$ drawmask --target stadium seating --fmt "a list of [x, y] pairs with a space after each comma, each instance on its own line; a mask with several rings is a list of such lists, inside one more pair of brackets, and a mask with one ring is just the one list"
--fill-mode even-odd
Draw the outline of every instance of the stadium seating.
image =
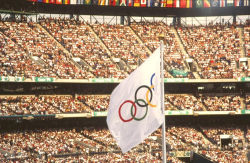
[[[192, 58], [197, 64], [199, 77], [203, 79], [236, 79], [249, 76], [250, 71], [238, 64], [240, 57], [250, 57], [249, 36], [249, 23], [243, 25], [243, 45], [241, 45], [239, 28], [233, 25], [222, 25], [187, 27], [179, 27], [175, 28], [167, 25], [162, 22], [134, 22], [129, 25], [91, 24], [73, 19], [51, 18], [40, 18], [38, 23], [32, 22], [0, 21], [0, 76], [21, 76], [26, 78], [43, 77], [50, 77], [62, 79], [118, 78], [123, 79], [148, 57], [159, 45], [159, 33], [164, 34], [168, 40], [164, 55], [164, 61], [166, 65], [164, 73], [164, 78], [197, 78], [186, 64], [186, 58]], [[157, 130], [139, 145], [123, 155], [107, 128], [84, 127], [71, 129], [38, 129], [14, 131], [0, 131], [0, 162], [44, 162], [75, 162], [101, 162], [138, 162], [142, 160], [146, 162], [161, 162], [162, 157], [161, 148], [161, 129]], [[169, 162], [183, 162], [169, 153], [177, 151], [189, 151], [194, 150], [198, 153], [209, 158], [215, 162], [247, 162], [246, 154], [249, 149], [250, 135], [250, 126], [241, 127], [229, 125], [225, 127], [196, 125], [190, 127], [188, 123], [184, 126], [176, 126], [166, 125], [166, 140], [169, 145], [167, 158]], [[107, 111], [111, 95], [104, 94], [96, 95], [89, 94], [61, 95], [36, 95], [0, 95], [0, 117], [14, 117], [18, 115], [39, 115], [43, 116], [64, 113], [90, 113]], [[180, 111], [184, 110], [193, 111], [240, 111], [245, 109], [250, 110], [250, 95], [226, 94], [165, 94], [165, 110], [171, 110]], [[230, 142], [224, 146], [221, 140], [222, 136], [230, 138]], [[241, 52], [241, 47], [245, 47], [245, 54]], [[76, 62], [74, 58], [80, 58], [80, 63]], [[183, 43], [184, 50], [180, 48]]]
[[[73, 160], [75, 159], [81, 162], [85, 162], [88, 160], [92, 162], [96, 162], [100, 160], [106, 161], [111, 160], [114, 162], [121, 161], [125, 161], [137, 162], [143, 160], [153, 160], [156, 162], [161, 162], [161, 148], [160, 144], [161, 130], [159, 129], [146, 139], [138, 146], [127, 153], [123, 154], [119, 152], [119, 149], [116, 144], [108, 129], [104, 128], [85, 127], [83, 128], [65, 129], [29, 130], [22, 132], [11, 132], [13, 133], [4, 132], [0, 134], [0, 161], [12, 160], [14, 161], [27, 160], [38, 161], [45, 160], [52, 161]], [[168, 126], [166, 129], [166, 137], [167, 143], [171, 145], [167, 152], [179, 150], [180, 151], [194, 150], [200, 154], [209, 157], [212, 161], [219, 162], [217, 161], [225, 162], [229, 161], [238, 162], [246, 162], [246, 155], [245, 144], [239, 143], [246, 141], [243, 132], [240, 128], [216, 127], [202, 127], [201, 125], [202, 130], [199, 130], [193, 127], [187, 126]], [[232, 144], [228, 145], [232, 147], [232, 149], [220, 147], [220, 136], [226, 134], [233, 138]], [[183, 162], [168, 154], [168, 160]], [[212, 143], [209, 138], [213, 139], [217, 143]], [[247, 134], [249, 138], [249, 129]]]
[[[167, 41], [166, 47], [164, 53], [164, 60], [166, 65], [165, 74], [165, 78], [196, 78], [185, 60], [191, 57], [197, 64], [197, 68], [200, 78], [211, 79], [234, 79], [244, 76], [248, 76], [247, 68], [239, 64], [239, 58], [245, 57], [240, 48], [245, 47], [247, 57], [249, 54], [249, 25], [246, 23], [243, 29], [243, 40], [240, 39], [239, 29], [233, 25], [219, 25], [209, 26], [181, 27], [175, 28], [167, 25], [162, 22], [134, 22], [130, 25], [90, 24], [72, 19], [50, 18], [40, 18], [38, 23], [22, 21], [24, 22], [0, 21], [1, 57], [1, 76], [23, 76], [30, 78], [39, 76], [52, 77], [63, 79], [115, 78], [123, 79], [154, 51], [159, 45], [159, 34], [164, 34]], [[76, 58], [82, 59], [75, 62]], [[245, 45], [241, 46], [240, 41]], [[180, 47], [184, 45], [184, 50]]]
[[195, 60], [196, 60], [201, 70], [199, 73], [202, 78], [212, 79], [235, 78], [239, 77], [241, 74], [241, 70], [237, 69], [237, 63], [241, 57], [240, 50], [239, 35], [239, 31], [234, 26], [218, 25], [214, 25], [212, 26], [183, 27], [179, 27], [177, 30], [180, 36], [184, 46], [189, 55]]

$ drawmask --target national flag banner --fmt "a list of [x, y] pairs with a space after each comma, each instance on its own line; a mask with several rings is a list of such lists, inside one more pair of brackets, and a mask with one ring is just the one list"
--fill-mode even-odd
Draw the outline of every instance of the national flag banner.
[[120, 6], [120, 0], [114, 0], [113, 4], [115, 5], [113, 6]]
[[211, 7], [210, 0], [204, 0], [204, 7], [206, 8], [210, 8]]
[[56, 4], [62, 4], [62, 0], [56, 0]]
[[239, 6], [239, 4], [240, 0], [234, 0], [234, 6]]
[[219, 7], [219, 0], [211, 0], [211, 7]]
[[134, 0], [134, 7], [140, 7], [140, 0]]
[[173, 7], [173, 0], [167, 0], [167, 4], [166, 7]]
[[187, 0], [186, 6], [187, 4], [186, 8], [192, 8], [192, 0]]
[[142, 142], [145, 139], [152, 133], [159, 128], [164, 121], [164, 115], [161, 109], [161, 105], [160, 62], [160, 48], [158, 48], [151, 56], [134, 71], [116, 87], [113, 91], [111, 95], [110, 100], [107, 117], [107, 124], [110, 132], [115, 139], [118, 145], [121, 149], [123, 153], [125, 153]]
[[103, 0], [98, 0], [98, 5], [103, 5], [103, 3], [104, 5]]
[[244, 0], [235, 0], [234, 3], [235, 3], [234, 6], [244, 6]]
[[[84, 0], [76, 0], [76, 4], [85, 4]], [[71, 1], [72, 1], [73, 0], [71, 0]]]
[[37, 2], [43, 2], [43, 0], [37, 0]]
[[70, 4], [70, 0], [62, 0], [62, 3], [65, 4]]
[[142, 7], [146, 7], [147, 5], [147, 0], [141, 0], [141, 5], [140, 6]]
[[56, 4], [62, 4], [62, 0], [56, 0]]
[[226, 5], [226, 0], [220, 0], [220, 7], [225, 7]]
[[148, 0], [147, 3], [147, 7], [153, 7], [153, 2], [155, 1], [151, 0]]
[[173, 5], [173, 7], [178, 8], [180, 7], [180, 1], [178, 0], [174, 0]]
[[228, 7], [234, 6], [234, 0], [227, 0], [226, 5]]
[[244, 6], [249, 6], [250, 2], [250, 0], [244, 0]]
[[153, 6], [155, 7], [159, 7], [160, 5], [160, 0], [153, 0]]
[[91, 0], [85, 0], [85, 5], [91, 5]]
[[205, 5], [203, 5], [203, 0], [196, 0], [196, 8], [201, 8]]
[[134, 1], [135, 0], [127, 0], [127, 6], [133, 6], [134, 4], [133, 5]]
[[54, 4], [55, 2], [55, 0], [49, 0], [49, 3]]
[[244, 0], [240, 0], [240, 6], [244, 6]]
[[113, 1], [115, 0], [109, 0], [109, 6], [112, 6], [113, 5]]
[[49, 3], [49, 0], [43, 0], [43, 3]]
[[166, 7], [167, 0], [161, 0], [161, 7]]
[[77, 4], [77, 0], [71, 0], [70, 3], [71, 4]]
[[[89, 3], [93, 5], [98, 5], [98, 1], [100, 0], [88, 0], [92, 3]], [[86, 3], [86, 0], [85, 1]]]
[[187, 5], [187, 1], [185, 0], [180, 0], [180, 8], [186, 8]]
[[120, 6], [126, 6], [127, 2], [127, 0], [120, 0]]

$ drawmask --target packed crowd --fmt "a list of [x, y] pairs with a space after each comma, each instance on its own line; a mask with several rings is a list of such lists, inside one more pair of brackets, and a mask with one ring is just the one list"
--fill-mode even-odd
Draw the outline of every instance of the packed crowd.
[[[247, 161], [245, 157], [247, 153], [247, 140], [248, 142], [247, 134], [249, 133], [245, 133], [247, 137], [244, 137], [244, 133], [243, 129], [236, 127], [227, 127], [221, 128], [223, 127], [212, 128], [204, 127], [203, 130], [204, 134], [209, 138], [216, 142], [217, 146], [224, 152], [218, 150], [204, 151], [203, 150], [204, 155], [205, 155], [211, 158], [215, 158], [216, 161], [227, 161], [225, 162], [232, 161], [231, 155], [232, 156], [233, 156], [234, 161], [232, 162], [245, 162]], [[229, 143], [223, 144], [223, 143], [222, 139], [224, 138], [220, 136], [228, 136], [231, 140], [227, 142]], [[219, 155], [220, 157], [217, 156]]]
[[37, 76], [50, 76], [52, 77], [56, 75], [49, 69], [44, 68], [40, 67], [33, 62], [27, 55], [25, 49], [20, 44], [16, 44], [16, 42], [7, 36], [3, 33], [1, 32], [7, 30], [8, 27], [2, 22], [0, 22], [0, 67], [1, 71], [0, 72], [0, 76], [22, 76], [26, 77]]
[[0, 115], [2, 116], [15, 115], [30, 115], [28, 114], [37, 115], [46, 115], [64, 113], [90, 113], [91, 109], [87, 106], [81, 103], [81, 102], [69, 95], [68, 96], [64, 95], [56, 96], [48, 96], [42, 95], [38, 97], [36, 96], [21, 95], [23, 96], [0, 96]]
[[195, 60], [196, 60], [201, 70], [199, 73], [202, 78], [212, 79], [231, 78], [235, 78], [240, 77], [242, 70], [237, 69], [237, 63], [240, 57], [240, 45], [239, 32], [236, 27], [232, 26], [220, 25], [215, 25], [211, 26], [183, 27], [179, 27], [177, 30], [186, 49], [189, 55]]
[[[160, 45], [159, 35], [163, 34], [167, 41], [164, 53], [164, 60], [166, 64], [165, 78], [195, 78], [192, 72], [189, 71], [187, 65], [185, 64], [187, 57], [195, 60], [200, 68], [199, 75], [203, 78], [213, 79], [230, 78], [236, 78], [250, 74], [246, 65], [238, 64], [240, 56], [242, 58], [239, 31], [235, 26], [222, 25], [187, 27], [178, 27], [177, 31], [180, 37], [181, 41], [180, 43], [176, 37], [174, 28], [167, 25], [162, 22], [132, 22], [130, 26], [124, 25], [96, 24], [89, 24], [84, 22], [71, 19], [51, 18], [40, 18], [38, 23], [28, 22], [0, 21], [0, 58], [1, 76], [24, 76], [28, 78], [35, 76], [53, 77], [67, 79], [109, 78], [118, 78], [123, 79], [154, 51]], [[243, 42], [247, 57], [249, 54], [249, 25], [245, 24], [243, 31]], [[182, 42], [187, 53], [184, 55], [179, 46]], [[39, 62], [31, 58], [34, 56], [39, 57]], [[80, 61], [74, 62], [74, 58], [80, 58]]]
[[246, 25], [243, 30], [245, 31], [243, 31], [244, 39], [245, 46], [246, 56], [249, 57], [250, 57], [250, 26], [248, 25]]
[[[161, 162], [162, 158], [161, 147], [161, 129], [157, 130], [140, 144], [128, 152], [124, 154], [121, 153], [120, 149], [116, 144], [114, 139], [107, 128], [83, 127], [85, 128], [65, 129], [28, 130], [13, 132], [2, 132], [0, 135], [0, 160], [3, 161], [17, 160], [48, 161], [55, 161], [62, 162], [74, 160], [81, 162], [91, 161], [92, 162], [106, 161], [117, 162], [135, 162], [148, 161]], [[196, 152], [209, 158], [213, 161], [228, 162], [228, 160], [235, 162], [246, 162], [246, 154], [245, 147], [239, 148], [237, 141], [233, 141], [231, 149], [220, 148], [219, 140], [218, 139], [221, 134], [227, 134], [231, 136], [236, 140], [245, 140], [243, 136], [244, 132], [238, 128], [219, 128], [215, 127], [205, 128], [201, 131], [189, 126], [167, 126], [166, 131], [166, 140], [168, 144], [167, 155], [168, 162], [182, 162], [174, 156], [169, 155], [169, 152], [194, 150]], [[211, 143], [203, 134], [216, 140], [219, 143], [215, 144]]]
[[[247, 130], [246, 139], [247, 137], [247, 142], [250, 143], [250, 126], [248, 126]], [[250, 147], [250, 146], [249, 145], [249, 147]]]
[[249, 110], [250, 110], [250, 95], [246, 95], [246, 100], [245, 101], [246, 105], [246, 109]]
[[240, 96], [232, 95], [228, 95], [226, 96], [202, 96], [201, 98], [207, 110], [212, 111], [235, 111], [243, 109], [241, 105], [241, 100]]
[[119, 58], [125, 62], [126, 62], [128, 67], [128, 71], [131, 71], [135, 69], [139, 65], [142, 60], [146, 59], [149, 55], [143, 43], [139, 41], [135, 34], [132, 32], [129, 26], [121, 25], [98, 24], [97, 24], [91, 24], [92, 27], [99, 37], [110, 50], [114, 58]]
[[[49, 37], [44, 30], [35, 24], [31, 22], [27, 23], [23, 22], [2, 22], [4, 25], [4, 29], [2, 34], [12, 40], [15, 44], [21, 48], [24, 56], [23, 58], [30, 58], [36, 56], [40, 58], [44, 64], [40, 65], [42, 72], [46, 71], [46, 76], [53, 77], [63, 78], [67, 79], [78, 78], [86, 78], [91, 76], [87, 71], [83, 71], [79, 69], [71, 62], [71, 58], [65, 53], [63, 51], [57, 44], [54, 39]], [[38, 74], [37, 73], [27, 74], [29, 78]], [[20, 65], [20, 69], [24, 69], [24, 67], [21, 67], [27, 63], [22, 62], [24, 64]], [[39, 74], [41, 69], [37, 68], [32, 71], [38, 71]], [[38, 64], [33, 64], [38, 67]], [[10, 56], [14, 54], [9, 53]], [[5, 45], [8, 46], [10, 45]], [[34, 65], [29, 65], [32, 66]], [[42, 75], [37, 75], [40, 76]]]
[[79, 95], [77, 98], [77, 99], [90, 108], [94, 111], [106, 111], [109, 105], [110, 97], [110, 95]]
[[179, 95], [166, 95], [165, 98], [166, 96], [166, 101], [168, 101], [168, 102], [173, 104], [177, 109], [178, 107], [178, 110], [182, 110], [189, 109], [196, 111], [203, 111], [204, 109], [204, 107], [200, 99], [195, 97], [195, 96], [187, 94], [181, 94]]
[[127, 73], [119, 69], [119, 67], [101, 44], [101, 43], [90, 29], [90, 27], [85, 23], [80, 21], [76, 21], [68, 19], [69, 20], [53, 19], [40, 19], [40, 24], [52, 34], [74, 57], [79, 57], [87, 64], [92, 68], [91, 70], [86, 66], [84, 66], [84, 69], [93, 73], [96, 77], [109, 78], [124, 78]]
[[[0, 96], [0, 116], [17, 115], [44, 115], [66, 113], [88, 113], [108, 111], [107, 110], [109, 106], [110, 99], [110, 95], [100, 94], [102, 95], [78, 95], [74, 96], [70, 95], [41, 95], [37, 96], [33, 95], [17, 95], [9, 96], [11, 95]], [[246, 98], [241, 99], [241, 96], [231, 95], [218, 96], [202, 95], [197, 97], [193, 95], [189, 94], [165, 94], [165, 110], [182, 110], [205, 111], [236, 111], [244, 109], [250, 110], [250, 96], [246, 96]]]
[[143, 22], [139, 23], [133, 23], [130, 25], [133, 30], [138, 34], [146, 46], [152, 51], [156, 50], [160, 45], [160, 37], [164, 36], [167, 41], [166, 44], [164, 52], [164, 59], [167, 64], [170, 68], [168, 69], [172, 70], [176, 70], [174, 69], [181, 70], [185, 71], [185, 66], [184, 62], [186, 57], [183, 55], [176, 38], [173, 32], [170, 27], [162, 22], [153, 22], [155, 23], [149, 22]]

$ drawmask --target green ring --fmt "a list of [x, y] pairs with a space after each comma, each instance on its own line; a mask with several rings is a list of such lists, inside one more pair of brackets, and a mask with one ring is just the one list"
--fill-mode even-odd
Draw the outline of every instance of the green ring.
[[[146, 116], [148, 111], [148, 105], [146, 105], [146, 111], [143, 117], [139, 118], [136, 118], [133, 113], [133, 109], [134, 107], [132, 104], [131, 109], [131, 115], [133, 119], [139, 121], [143, 120]], [[143, 104], [148, 104], [142, 99], [137, 99], [136, 98], [135, 103], [139, 104], [136, 102], [141, 101], [145, 103]]]

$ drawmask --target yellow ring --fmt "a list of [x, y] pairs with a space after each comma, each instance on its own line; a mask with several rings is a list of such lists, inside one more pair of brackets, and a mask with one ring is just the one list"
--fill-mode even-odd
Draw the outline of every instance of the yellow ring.
[[[151, 104], [148, 97], [149, 93], [150, 90], [148, 90], [146, 94], [146, 102], [147, 102], [149, 106], [153, 107], [157, 107], [157, 105], [155, 105]], [[154, 85], [151, 85], [150, 89], [154, 88]]]

